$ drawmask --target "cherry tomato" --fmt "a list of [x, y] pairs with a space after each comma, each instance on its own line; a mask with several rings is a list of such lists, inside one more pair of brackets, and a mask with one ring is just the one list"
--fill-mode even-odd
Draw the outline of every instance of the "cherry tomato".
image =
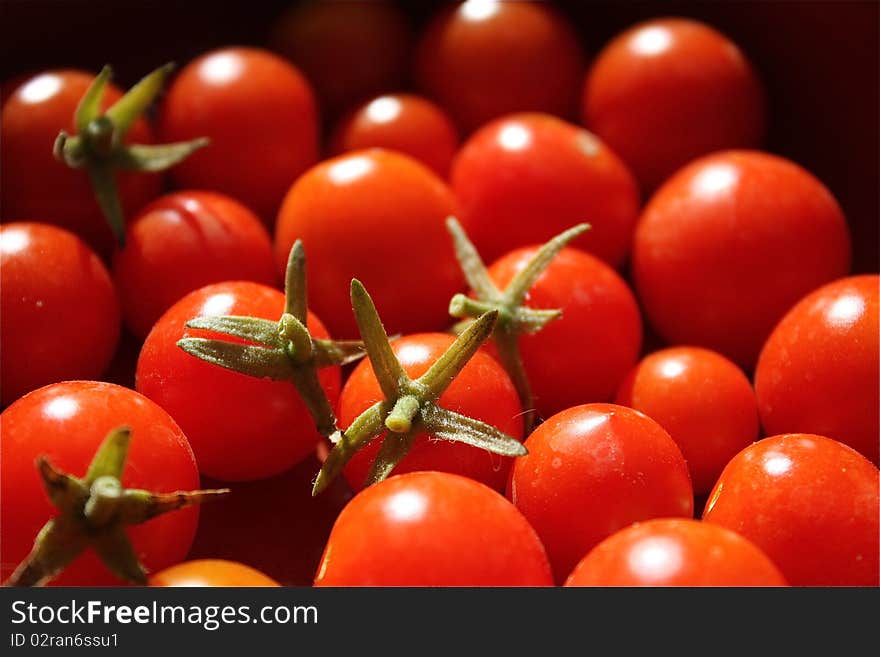
[[552, 578], [545, 551], [533, 529], [514, 506], [493, 490], [469, 478], [442, 472], [416, 472], [393, 477], [364, 489], [342, 510], [330, 534], [315, 581], [317, 586], [552, 586]]
[[[57, 70], [39, 74], [18, 87], [3, 104], [0, 149], [0, 163], [3, 173], [0, 183], [0, 199], [4, 221], [43, 221], [55, 224], [76, 233], [103, 256], [111, 254], [115, 239], [96, 201], [87, 174], [84, 170], [74, 170], [55, 160], [52, 148], [61, 129], [75, 135], [74, 114], [81, 99], [95, 77], [92, 73], [72, 70]], [[119, 173], [116, 180], [124, 213], [128, 216], [159, 194], [161, 179], [157, 174], [133, 173]], [[144, 119], [139, 117], [132, 126], [126, 137], [127, 142], [150, 144], [154, 142], [152, 131]], [[105, 110], [123, 95], [115, 85], [107, 84], [101, 105]]]
[[753, 151], [727, 151], [699, 159], [678, 172], [659, 189], [644, 210], [636, 230], [633, 251], [633, 273], [637, 291], [649, 320], [667, 342], [703, 346], [719, 352], [747, 369], [751, 369], [767, 336], [791, 305], [817, 286], [846, 274], [850, 264], [850, 243], [845, 217], [830, 191], [804, 169], [784, 158]]
[[[284, 296], [280, 291], [252, 282], [225, 282], [206, 286], [190, 293], [177, 302], [159, 319], [146, 339], [138, 361], [136, 376], [136, 389], [160, 405], [176, 419], [189, 437], [202, 474], [225, 481], [253, 480], [281, 473], [313, 452], [319, 436], [306, 407], [292, 383], [251, 377], [203, 361], [186, 353], [175, 344], [183, 337], [201, 337], [236, 341], [210, 331], [184, 328], [185, 323], [195, 317], [236, 315], [278, 320], [284, 311]], [[321, 383], [332, 404], [339, 396], [340, 374], [337, 366], [320, 370]], [[309, 313], [308, 327], [315, 338], [327, 338], [328, 334], [318, 319]]]
[[[2, 580], [6, 580], [17, 565], [27, 556], [40, 529], [57, 512], [47, 497], [34, 460], [44, 454], [54, 466], [75, 476], [84, 476], [95, 452], [111, 430], [123, 425], [131, 427], [131, 443], [121, 481], [124, 487], [146, 489], [157, 493], [197, 489], [199, 485], [198, 471], [187, 439], [172, 418], [153, 402], [132, 390], [108, 383], [85, 381], [70, 381], [43, 387], [19, 399], [0, 415], [0, 479], [3, 553]], [[159, 570], [184, 560], [192, 542], [198, 519], [198, 507], [191, 507], [159, 516], [141, 525], [131, 525], [125, 530], [147, 570]], [[121, 583], [99, 560], [93, 550], [88, 550], [70, 564], [52, 584], [65, 586], [107, 586]]]
[[[519, 347], [539, 415], [547, 417], [577, 404], [610, 400], [620, 382], [636, 362], [641, 344], [642, 324], [635, 297], [618, 274], [599, 259], [573, 248], [564, 248], [530, 289], [526, 299], [526, 306], [547, 309], [561, 309], [562, 317], [546, 325], [540, 332], [519, 337]], [[488, 273], [499, 289], [503, 289], [534, 255], [538, 246], [515, 250], [491, 265]]]
[[547, 419], [526, 440], [527, 455], [515, 460], [506, 494], [536, 530], [546, 548], [557, 580], [561, 582], [593, 547], [615, 532], [635, 522], [660, 517], [693, 517], [693, 495], [686, 464], [678, 447], [659, 424], [636, 410], [610, 404], [588, 404], [567, 409]]
[[761, 353], [755, 375], [756, 394], [762, 422], [767, 433], [794, 432], [810, 432], [828, 436], [852, 447], [874, 462], [878, 462], [878, 409], [880, 405], [880, 338], [878, 292], [880, 278], [876, 275], [863, 275], [842, 279], [826, 285], [806, 296], [785, 315], [768, 339]]
[[657, 351], [645, 357], [627, 377], [618, 391], [615, 402], [639, 410], [655, 420], [668, 431], [681, 450], [687, 462], [695, 494], [709, 493], [726, 463], [741, 450], [758, 438], [759, 426], [756, 399], [749, 380], [735, 364], [715, 352], [695, 347], [676, 347]]
[[[472, 357], [437, 402], [441, 407], [482, 421], [517, 439], [522, 440], [522, 411], [516, 391], [510, 379], [498, 362], [487, 353], [480, 351]], [[437, 470], [470, 477], [503, 492], [512, 460], [472, 446], [437, 440], [422, 432], [417, 438], [410, 452], [394, 470], [394, 474], [424, 470]], [[347, 427], [361, 413], [384, 398], [369, 359], [365, 359], [353, 370], [340, 395], [338, 416], [341, 427]], [[455, 340], [449, 334], [416, 334], [393, 341], [392, 347], [406, 373], [413, 379], [422, 376]], [[360, 490], [381, 444], [381, 439], [377, 438], [353, 457], [343, 472], [352, 490]]]
[[444, 182], [423, 165], [405, 155], [381, 149], [358, 151], [322, 162], [300, 177], [287, 194], [276, 225], [275, 249], [278, 265], [283, 270], [294, 240], [301, 238], [310, 262], [317, 263], [321, 275], [308, 276], [309, 305], [323, 318], [334, 337], [355, 339], [358, 335], [349, 297], [350, 279], [358, 277], [369, 291], [389, 334], [442, 329], [449, 325], [448, 300], [464, 285], [444, 223], [448, 216], [458, 214], [455, 198]]
[[707, 586], [786, 586], [787, 582], [776, 566], [759, 548], [738, 534], [719, 526], [688, 519], [657, 519], [635, 524], [612, 535], [597, 546], [584, 557], [568, 578], [565, 585], [586, 587], [603, 586], [682, 586], [686, 587]]
[[585, 56], [572, 26], [545, 2], [504, 2], [496, 0], [470, 0], [442, 10], [430, 22], [419, 43], [416, 56], [416, 82], [421, 89], [449, 112], [462, 130], [470, 132], [487, 121], [508, 113], [522, 111], [538, 111], [571, 118], [576, 111], [577, 91], [585, 66]]
[[257, 570], [244, 564], [220, 559], [201, 559], [188, 561], [174, 565], [150, 576], [149, 585], [155, 587], [278, 587], [279, 583]]
[[3, 279], [0, 288], [0, 314], [2, 318], [0, 337], [0, 398], [4, 406], [28, 392], [46, 384], [77, 378], [96, 378], [104, 372], [113, 356], [120, 334], [120, 309], [110, 277], [100, 258], [76, 235], [52, 225], [37, 223], [10, 223], [0, 226], [0, 265]]
[[246, 204], [270, 226], [283, 196], [294, 179], [318, 159], [318, 121], [315, 97], [309, 83], [297, 69], [281, 58], [264, 50], [252, 48], [225, 48], [202, 55], [183, 68], [168, 90], [159, 115], [159, 131], [165, 141], [183, 141], [204, 136], [210, 138], [211, 144], [175, 166], [171, 173], [180, 187], [210, 189], [228, 194]]
[[759, 147], [764, 131], [764, 98], [760, 81], [746, 57], [732, 41], [708, 25], [690, 19], [670, 18], [640, 23], [614, 38], [597, 56], [586, 79], [583, 91], [583, 118], [586, 125], [604, 140], [628, 163], [646, 191], [655, 188], [679, 168], [695, 158], [717, 150]]
[[785, 434], [764, 439], [750, 446], [733, 458], [724, 470], [708, 500], [702, 519], [733, 530], [752, 541], [772, 559], [792, 586], [880, 586], [880, 504], [879, 475], [876, 467], [856, 451], [830, 438], [807, 434]]
[[515, 248], [543, 242], [578, 223], [589, 222], [592, 229], [572, 243], [614, 266], [620, 266], [627, 257], [639, 209], [639, 196], [636, 182], [622, 161], [599, 140], [586, 130], [547, 115], [519, 114], [494, 121], [476, 132], [463, 146], [453, 163], [451, 185], [461, 205], [461, 223], [485, 259], [492, 260]]
[[113, 266], [115, 280], [122, 302], [126, 322], [131, 331], [141, 338], [145, 338], [155, 322], [172, 304], [189, 292], [207, 284], [231, 280], [246, 280], [274, 286], [277, 282], [271, 240], [265, 228], [251, 211], [233, 199], [217, 193], [196, 191], [181, 191], [161, 197], [149, 205], [130, 221], [127, 228], [125, 248], [115, 254]]
[[458, 137], [455, 126], [441, 108], [419, 96], [408, 94], [387, 94], [376, 98], [358, 108], [347, 116], [336, 128], [330, 140], [330, 153], [336, 155], [348, 151], [374, 147], [381, 147], [399, 151], [417, 159], [442, 177], [446, 177], [458, 145]]

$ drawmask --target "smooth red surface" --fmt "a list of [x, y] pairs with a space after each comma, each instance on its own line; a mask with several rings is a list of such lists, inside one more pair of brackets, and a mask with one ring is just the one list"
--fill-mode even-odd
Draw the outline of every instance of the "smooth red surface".
[[187, 561], [165, 569], [149, 577], [149, 586], [158, 587], [278, 587], [279, 583], [253, 568], [244, 564], [218, 559], [204, 559]]

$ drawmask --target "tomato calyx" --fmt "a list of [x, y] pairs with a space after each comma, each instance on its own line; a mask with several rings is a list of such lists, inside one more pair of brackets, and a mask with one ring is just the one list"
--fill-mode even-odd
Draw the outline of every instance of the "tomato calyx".
[[492, 335], [502, 364], [513, 382], [524, 410], [525, 435], [529, 434], [535, 423], [535, 411], [531, 388], [518, 347], [519, 335], [537, 333], [548, 323], [561, 317], [562, 311], [558, 309], [534, 309], [523, 305], [529, 290], [562, 249], [574, 239], [589, 229], [590, 225], [586, 223], [579, 224], [561, 233], [545, 243], [502, 292], [492, 280], [477, 250], [455, 217], [449, 217], [446, 223], [453, 240], [457, 260], [476, 299], [457, 293], [450, 301], [449, 312], [452, 316], [465, 320], [456, 326], [456, 333], [472, 319], [490, 311], [497, 311], [498, 317]]
[[126, 426], [111, 430], [95, 454], [85, 476], [81, 479], [56, 469], [44, 455], [35, 461], [48, 496], [60, 513], [45, 524], [36, 537], [33, 549], [5, 583], [10, 586], [39, 586], [54, 578], [72, 561], [90, 546], [94, 549], [103, 563], [119, 578], [135, 584], [146, 584], [146, 574], [125, 531], [126, 525], [139, 524], [165, 513], [225, 496], [230, 490], [222, 489], [155, 493], [145, 490], [124, 488], [120, 482], [132, 433]]
[[351, 284], [352, 305], [371, 365], [385, 399], [373, 405], [356, 418], [348, 428], [331, 436], [334, 445], [317, 476], [313, 488], [313, 495], [320, 493], [342, 470], [355, 453], [374, 439], [384, 434], [381, 446], [366, 478], [365, 486], [383, 481], [406, 455], [421, 432], [425, 432], [438, 439], [468, 444], [504, 456], [522, 456], [528, 452], [521, 442], [490, 425], [439, 406], [437, 400], [491, 334], [498, 316], [496, 309], [482, 314], [465, 329], [424, 375], [414, 381], [407, 375], [393, 351], [389, 339], [371, 298], [362, 284], [356, 278]]
[[115, 181], [115, 170], [155, 172], [170, 168], [210, 142], [206, 137], [189, 141], [157, 145], [123, 143], [125, 136], [136, 120], [154, 101], [174, 67], [172, 62], [158, 68], [142, 79], [104, 113], [100, 114], [100, 102], [113, 70], [108, 66], [104, 67], [83, 96], [75, 112], [74, 121], [77, 135], [68, 135], [63, 129], [56, 139], [53, 150], [56, 159], [74, 169], [86, 168], [97, 200], [120, 248], [124, 247], [125, 239], [124, 216]]

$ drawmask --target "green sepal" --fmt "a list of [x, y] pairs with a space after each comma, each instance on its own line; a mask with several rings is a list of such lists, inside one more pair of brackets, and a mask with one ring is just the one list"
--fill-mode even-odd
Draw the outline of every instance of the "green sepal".
[[118, 194], [113, 167], [105, 161], [91, 159], [85, 166], [90, 179], [95, 197], [113, 233], [120, 248], [125, 248], [125, 225], [124, 214]]
[[122, 145], [117, 148], [110, 157], [110, 164], [115, 168], [121, 170], [145, 172], [158, 172], [168, 169], [184, 160], [193, 153], [209, 145], [211, 140], [205, 138], [199, 138], [189, 141], [155, 145]]
[[74, 124], [78, 133], [84, 133], [92, 121], [99, 117], [100, 113], [100, 104], [107, 84], [112, 76], [112, 70], [109, 65], [105, 65], [89, 86], [78, 104], [77, 108], [74, 115]]
[[252, 377], [280, 381], [291, 381], [295, 372], [295, 364], [283, 348], [268, 348], [260, 346], [229, 342], [223, 340], [191, 337], [180, 339], [176, 345], [189, 354], [214, 365]]
[[382, 391], [387, 399], [396, 398], [404, 385], [410, 381], [393, 352], [386, 332], [372, 300], [361, 282], [354, 278], [351, 283], [351, 301], [358, 327], [372, 368]]
[[109, 118], [115, 126], [114, 139], [117, 144], [121, 143], [134, 122], [145, 112], [158, 96], [174, 67], [173, 62], [169, 62], [156, 69], [144, 77], [130, 89], [105, 112], [105, 116]]
[[211, 317], [196, 317], [186, 322], [185, 326], [189, 328], [207, 330], [243, 339], [247, 341], [280, 349], [284, 347], [284, 342], [279, 334], [278, 323], [267, 319], [244, 316], [213, 316]]
[[390, 433], [386, 435], [365, 479], [364, 486], [368, 486], [381, 481], [388, 477], [396, 466], [404, 459], [411, 449], [420, 430], [418, 427], [413, 427], [410, 431], [403, 433]]
[[460, 442], [504, 456], [513, 457], [523, 456], [527, 454], [527, 450], [521, 442], [497, 429], [493, 426], [470, 417], [456, 413], [432, 404], [428, 404], [422, 408], [421, 419], [424, 430], [439, 439], [454, 442]]
[[118, 577], [122, 580], [144, 586], [147, 582], [147, 574], [145, 569], [139, 561], [132, 545], [123, 527], [118, 525], [96, 535], [92, 542], [92, 546], [105, 566]]

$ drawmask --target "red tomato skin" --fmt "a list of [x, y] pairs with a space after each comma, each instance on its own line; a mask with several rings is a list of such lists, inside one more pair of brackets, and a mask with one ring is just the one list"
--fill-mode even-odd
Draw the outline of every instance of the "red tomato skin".
[[663, 426], [680, 448], [687, 462], [695, 494], [707, 494], [730, 459], [759, 437], [759, 424], [755, 394], [747, 377], [733, 362], [714, 352], [696, 347], [672, 347], [649, 354], [631, 371], [618, 390], [614, 403], [640, 410]]
[[114, 254], [113, 269], [114, 279], [122, 301], [126, 324], [134, 334], [143, 340], [164, 311], [189, 292], [209, 284], [232, 280], [246, 280], [273, 286], [278, 283], [271, 239], [265, 227], [251, 211], [230, 197], [212, 192], [186, 190], [172, 193], [155, 200], [134, 217], [127, 227], [125, 248]]
[[787, 586], [787, 582], [776, 566], [759, 548], [743, 537], [722, 527], [689, 519], [657, 519], [633, 524], [605, 539], [585, 556], [567, 579], [565, 587], [633, 586], [652, 587], [724, 587]]
[[332, 530], [314, 582], [314, 586], [550, 586], [553, 582], [545, 551], [534, 530], [516, 509], [498, 493], [472, 479], [442, 472], [413, 472], [390, 478], [363, 490], [342, 510]]
[[236, 198], [258, 214], [267, 225], [271, 225], [283, 196], [292, 182], [318, 159], [318, 117], [314, 94], [307, 79], [292, 65], [282, 58], [262, 49], [238, 47], [220, 49], [202, 55], [183, 68], [170, 86], [161, 107], [158, 128], [163, 141], [180, 141], [203, 137], [211, 139], [211, 144], [172, 169], [173, 178], [179, 187], [214, 190]]
[[[258, 317], [277, 321], [284, 311], [284, 296], [280, 291], [255, 283], [239, 281], [213, 284], [190, 293], [171, 307], [157, 322], [144, 343], [137, 365], [136, 388], [168, 411], [187, 433], [202, 474], [224, 481], [247, 481], [279, 474], [312, 453], [319, 438], [310, 415], [292, 383], [251, 377], [200, 360], [175, 345], [183, 337], [200, 337], [236, 340], [210, 331], [184, 328], [186, 321], [199, 316], [238, 315]], [[339, 368], [331, 367], [320, 370], [321, 384], [333, 405], [338, 400], [340, 381]], [[329, 337], [321, 322], [310, 312], [307, 325], [315, 338]]]
[[257, 570], [245, 564], [219, 559], [202, 559], [183, 562], [165, 569], [150, 576], [148, 585], [152, 587], [279, 587], [279, 583]]
[[[482, 421], [521, 441], [523, 432], [522, 411], [516, 391], [509, 377], [499, 363], [486, 352], [478, 351], [467, 364], [437, 402], [441, 407]], [[437, 440], [422, 432], [405, 458], [394, 470], [393, 474], [426, 470], [442, 471], [469, 477], [503, 493], [512, 462], [511, 458], [502, 457], [472, 446]], [[384, 399], [369, 359], [359, 363], [346, 382], [339, 400], [338, 415], [341, 427], [347, 427], [361, 413], [374, 404]], [[454, 341], [454, 337], [447, 334], [417, 334], [396, 339], [391, 345], [405, 372], [413, 379], [423, 375]], [[345, 468], [344, 475], [353, 491], [360, 491], [371, 465], [381, 446], [381, 441], [378, 437], [355, 455]]]
[[[577, 249], [565, 247], [537, 280], [526, 297], [526, 305], [534, 308], [562, 310], [562, 317], [549, 323], [539, 333], [519, 336], [519, 347], [539, 415], [544, 418], [578, 404], [610, 400], [620, 382], [637, 361], [642, 339], [642, 322], [635, 297], [620, 276], [601, 260]], [[489, 275], [499, 289], [503, 289], [534, 255], [539, 247], [533, 246], [512, 251], [490, 266]]]
[[[148, 399], [132, 390], [108, 383], [89, 381], [69, 381], [43, 387], [19, 399], [0, 415], [0, 470], [3, 475], [0, 479], [3, 551], [2, 580], [6, 580], [18, 564], [27, 556], [40, 529], [57, 511], [48, 500], [34, 462], [39, 455], [46, 455], [54, 466], [75, 476], [84, 476], [95, 452], [111, 429], [125, 425], [131, 428], [131, 443], [122, 478], [122, 486], [161, 492], [198, 489], [199, 477], [192, 451], [183, 432], [168, 414]], [[159, 570], [184, 560], [191, 545], [198, 521], [199, 507], [191, 507], [160, 516], [140, 525], [127, 527], [127, 533], [147, 571]], [[99, 560], [90, 549], [75, 560], [50, 584], [65, 586], [112, 586], [123, 584]]]
[[544, 114], [524, 113], [504, 117], [485, 125], [465, 142], [454, 160], [450, 177], [451, 185], [461, 205], [461, 223], [485, 260], [490, 261], [515, 248], [543, 242], [580, 222], [590, 223], [591, 229], [571, 243], [617, 268], [626, 260], [639, 212], [639, 193], [635, 180], [623, 162], [603, 143], [584, 129]]
[[803, 432], [827, 436], [854, 448], [876, 464], [878, 460], [878, 409], [880, 405], [880, 338], [878, 292], [880, 278], [876, 274], [848, 277], [832, 282], [812, 292], [796, 304], [778, 324], [763, 347], [755, 373], [755, 386], [761, 419], [766, 433]]
[[[105, 258], [111, 254], [114, 242], [112, 233], [97, 203], [86, 170], [74, 170], [55, 160], [52, 147], [60, 131], [76, 134], [73, 117], [80, 100], [95, 76], [89, 72], [74, 70], [55, 70], [39, 74], [18, 87], [3, 104], [0, 149], [0, 164], [4, 173], [0, 184], [0, 200], [4, 221], [45, 221], [74, 232]], [[125, 216], [129, 216], [160, 193], [161, 175], [122, 172], [117, 174], [117, 185]], [[152, 130], [144, 118], [138, 118], [126, 136], [125, 142], [150, 144], [154, 142]], [[101, 106], [105, 110], [123, 95], [114, 84], [107, 84]]]
[[307, 277], [310, 305], [326, 324], [334, 337], [355, 339], [359, 335], [351, 307], [349, 287], [353, 276], [361, 280], [372, 297], [389, 334], [445, 329], [449, 325], [448, 302], [464, 285], [445, 226], [446, 217], [459, 214], [456, 201], [447, 185], [424, 165], [405, 155], [384, 149], [368, 149], [324, 161], [302, 175], [291, 188], [280, 211], [275, 236], [275, 252], [279, 270], [284, 268], [292, 243], [301, 238], [310, 262], [320, 263], [320, 274]]
[[100, 258], [76, 235], [50, 224], [22, 222], [3, 224], [0, 228], [0, 265], [2, 269], [2, 284], [0, 288], [0, 312], [3, 324], [0, 334], [0, 397], [3, 407], [27, 393], [49, 383], [79, 378], [97, 378], [104, 372], [114, 355], [120, 332], [120, 309], [111, 279]]
[[784, 434], [763, 439], [740, 452], [726, 467], [709, 497], [702, 520], [726, 527], [744, 536], [764, 551], [776, 564], [792, 586], [880, 586], [880, 483], [877, 468], [856, 451], [827, 437], [805, 434]]
[[648, 320], [668, 343], [702, 346], [717, 351], [750, 371], [754, 366], [764, 341], [787, 310], [807, 292], [848, 272], [850, 264], [850, 243], [846, 221], [833, 195], [805, 169], [781, 157], [754, 151], [725, 151], [699, 159], [679, 171], [660, 188], [645, 207], [634, 236], [632, 268], [634, 283]]
[[528, 437], [525, 443], [528, 454], [515, 460], [506, 494], [534, 527], [547, 550], [557, 581], [561, 583], [579, 561], [597, 544], [615, 532], [635, 522], [660, 517], [693, 517], [693, 495], [686, 464], [677, 446], [659, 424], [635, 410], [611, 404], [588, 404], [568, 409], [549, 418]]
[[765, 130], [764, 93], [759, 79], [743, 52], [724, 35], [705, 24], [690, 19], [669, 18], [649, 21], [634, 26], [614, 38], [597, 56], [586, 78], [582, 93], [583, 122], [627, 162], [646, 191], [654, 189], [678, 169], [697, 157], [722, 149], [759, 147]]

